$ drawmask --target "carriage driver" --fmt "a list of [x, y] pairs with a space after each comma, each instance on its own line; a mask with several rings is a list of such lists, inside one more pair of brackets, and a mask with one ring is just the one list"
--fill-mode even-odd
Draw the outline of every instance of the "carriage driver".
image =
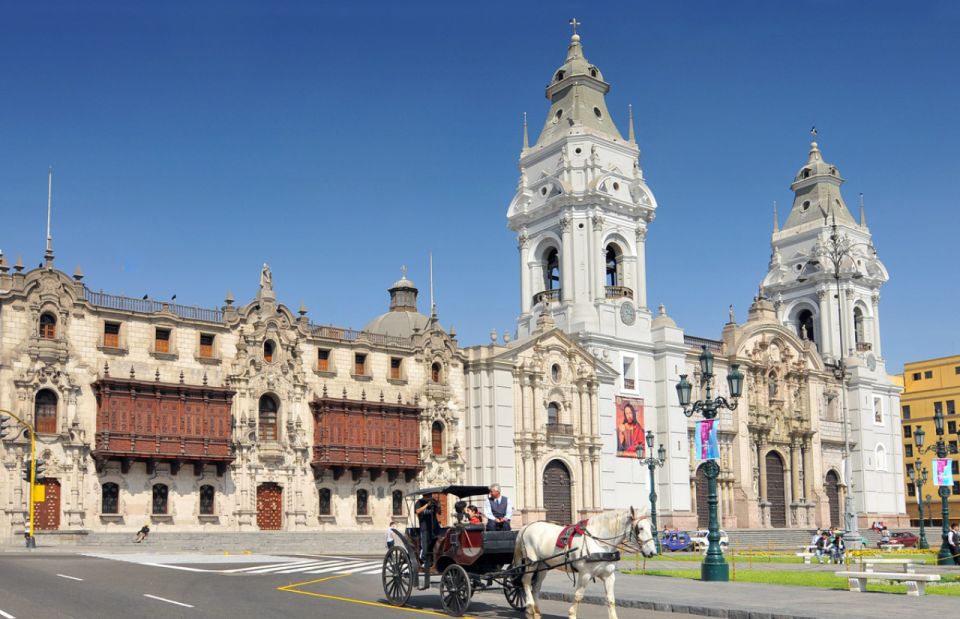
[[415, 502], [414, 509], [419, 522], [421, 563], [429, 569], [433, 558], [433, 544], [439, 529], [438, 515], [439, 509], [438, 497], [436, 493], [429, 493], [424, 495]]
[[512, 503], [509, 498], [501, 495], [500, 485], [496, 484], [492, 484], [489, 488], [490, 494], [484, 506], [484, 515], [487, 521], [486, 530], [491, 531], [509, 531], [513, 508]]

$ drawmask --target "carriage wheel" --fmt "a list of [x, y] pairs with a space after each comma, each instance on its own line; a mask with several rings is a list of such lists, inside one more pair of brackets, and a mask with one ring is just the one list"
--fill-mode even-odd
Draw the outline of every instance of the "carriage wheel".
[[404, 606], [410, 598], [414, 584], [414, 574], [411, 560], [405, 549], [398, 546], [390, 548], [384, 558], [382, 570], [382, 580], [383, 590], [390, 604], [396, 606]]
[[451, 564], [442, 572], [440, 583], [440, 600], [443, 607], [448, 613], [454, 616], [462, 616], [469, 606], [472, 593], [470, 579], [464, 568], [456, 564]]
[[503, 585], [504, 594], [507, 601], [512, 608], [516, 610], [524, 610], [526, 606], [525, 594], [522, 583], [523, 571], [521, 570], [518, 575], [510, 576], [504, 578]]

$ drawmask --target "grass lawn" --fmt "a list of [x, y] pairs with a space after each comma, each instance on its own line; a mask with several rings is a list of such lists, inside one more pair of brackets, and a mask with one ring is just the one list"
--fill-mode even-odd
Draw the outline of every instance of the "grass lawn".
[[[817, 572], [790, 570], [757, 570], [739, 569], [733, 570], [731, 565], [731, 581], [767, 584], [816, 587], [830, 589], [846, 590], [848, 586], [847, 580], [828, 572]], [[627, 569], [622, 571], [627, 574], [662, 576], [699, 580], [700, 576], [700, 568], [685, 568], [683, 569]], [[927, 585], [926, 592], [933, 595], [960, 596], [960, 576], [950, 575], [943, 575], [941, 582], [947, 584]], [[873, 581], [868, 584], [868, 590], [905, 593], [906, 584], [883, 584], [878, 581]]]
[[[791, 553], [774, 553], [728, 552], [726, 556], [728, 561], [735, 561], [739, 565], [748, 565], [752, 563], [775, 563], [803, 565], [802, 559]], [[937, 555], [928, 553], [895, 552], [873, 555], [864, 558], [890, 558], [911, 559], [918, 563], [925, 564], [936, 564]], [[696, 552], [667, 552], [652, 558], [646, 559], [647, 562], [655, 562], [668, 561], [700, 563], [704, 556]], [[624, 555], [623, 560], [634, 564], [638, 559], [636, 555]], [[853, 555], [847, 557], [854, 561], [859, 562], [859, 558]], [[639, 557], [640, 563], [644, 560]]]

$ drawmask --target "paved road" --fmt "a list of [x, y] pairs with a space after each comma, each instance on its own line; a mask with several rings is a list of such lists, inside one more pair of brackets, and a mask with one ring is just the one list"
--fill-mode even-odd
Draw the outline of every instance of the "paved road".
[[[412, 612], [384, 605], [378, 567], [372, 565], [376, 558], [335, 558], [319, 556], [219, 555], [131, 555], [11, 554], [0, 555], [0, 618], [91, 619], [217, 618], [231, 617], [284, 618], [319, 616], [332, 619], [382, 618], [410, 616]], [[469, 616], [493, 619], [522, 617], [521, 613], [511, 610], [500, 592], [475, 594]], [[436, 590], [414, 595], [409, 606], [417, 614], [442, 615]], [[681, 619], [691, 616], [620, 608], [621, 619]], [[565, 618], [569, 605], [561, 602], [544, 602], [545, 617]], [[606, 608], [584, 605], [579, 616], [594, 619], [606, 618]]]

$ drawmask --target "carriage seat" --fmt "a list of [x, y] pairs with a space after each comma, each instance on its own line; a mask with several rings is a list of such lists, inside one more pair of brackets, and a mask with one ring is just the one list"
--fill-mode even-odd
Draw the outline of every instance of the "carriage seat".
[[485, 526], [481, 524], [471, 524], [467, 523], [462, 525], [464, 531], [485, 531]]
[[483, 548], [485, 552], [513, 552], [518, 531], [484, 531], [483, 536]]

